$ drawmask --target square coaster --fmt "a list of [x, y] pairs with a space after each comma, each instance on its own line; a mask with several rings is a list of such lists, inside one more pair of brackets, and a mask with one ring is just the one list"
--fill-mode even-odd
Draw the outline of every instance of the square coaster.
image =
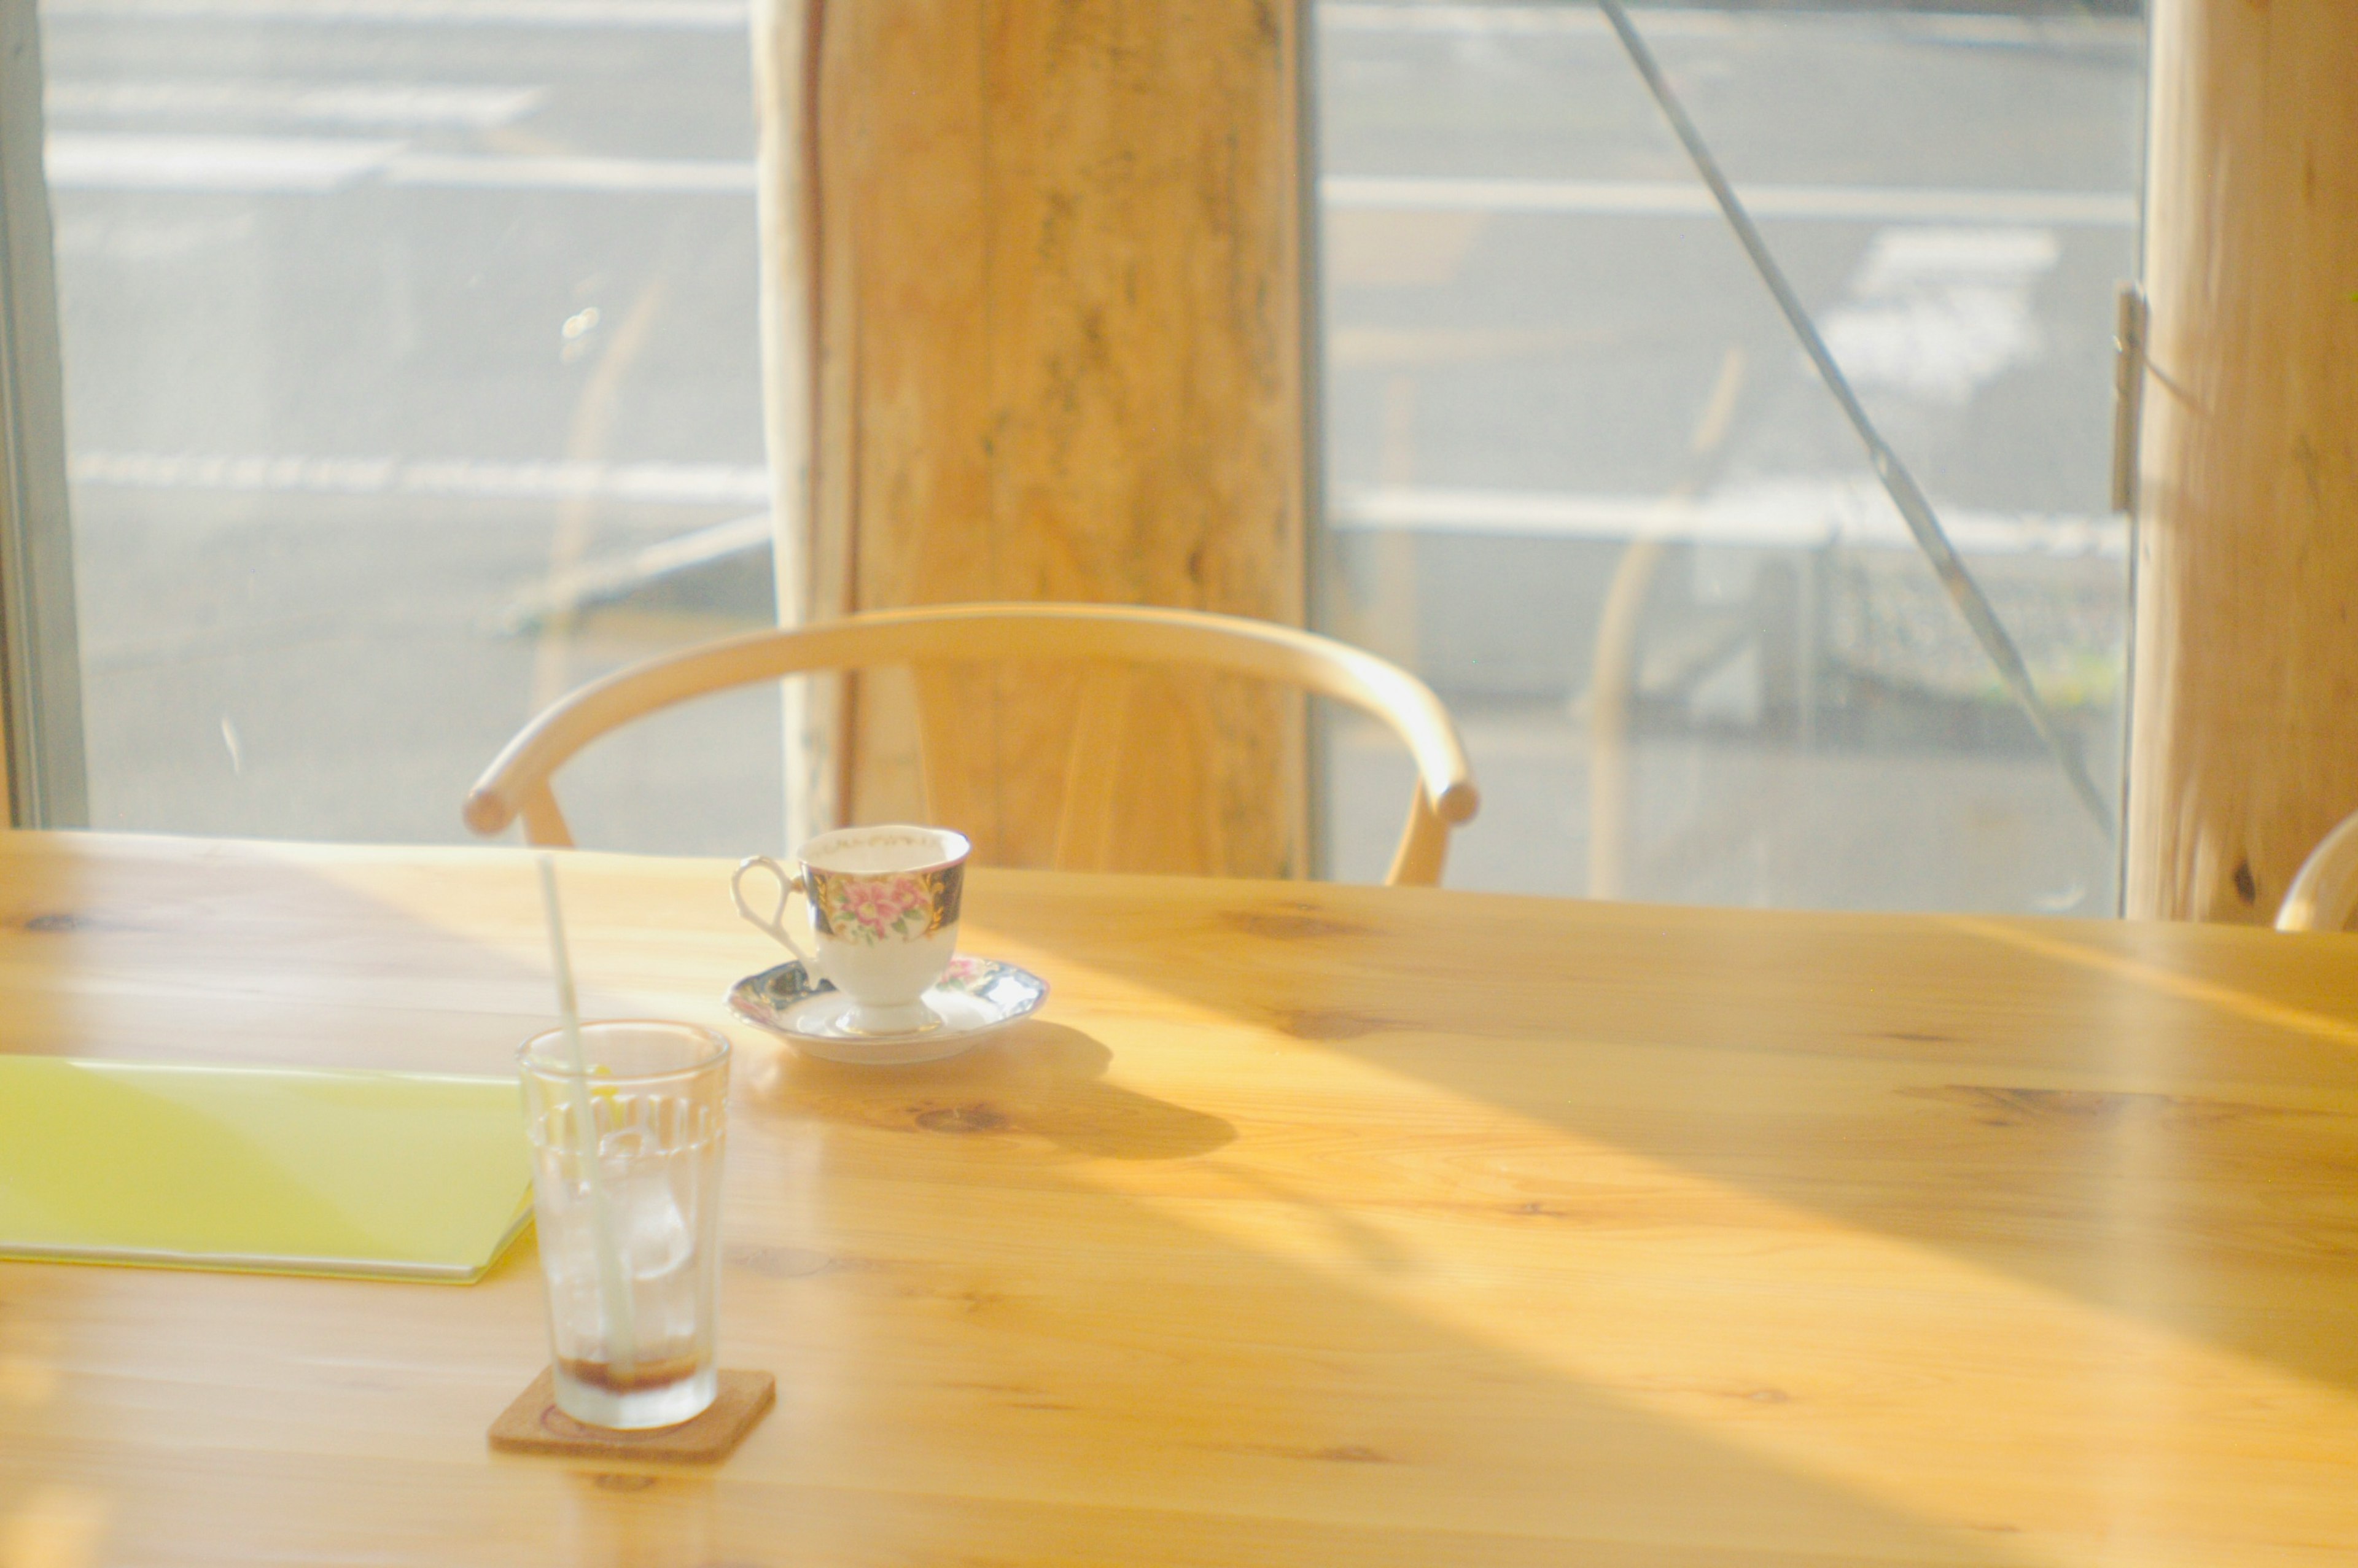
[[774, 1403], [774, 1376], [766, 1372], [721, 1369], [718, 1374], [719, 1390], [713, 1404], [698, 1416], [673, 1427], [631, 1432], [595, 1428], [566, 1415], [555, 1405], [553, 1370], [546, 1368], [491, 1426], [489, 1446], [499, 1452], [593, 1458], [626, 1458], [656, 1463], [710, 1464], [725, 1458]]

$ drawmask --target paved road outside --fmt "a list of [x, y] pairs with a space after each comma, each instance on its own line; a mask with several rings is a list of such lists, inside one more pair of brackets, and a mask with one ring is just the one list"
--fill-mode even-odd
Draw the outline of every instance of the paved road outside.
[[[712, 0], [57, 0], [43, 10], [95, 820], [109, 827], [427, 841], [460, 838], [456, 802], [497, 743], [546, 696], [613, 664], [769, 616], [760, 432], [747, 58], [741, 6]], [[1454, 884], [1553, 892], [1586, 886], [1590, 691], [1601, 608], [1617, 572], [1646, 607], [1634, 649], [1628, 893], [1641, 897], [1851, 905], [2106, 909], [2111, 858], [1986, 676], [1607, 29], [1585, 7], [1328, 3], [1318, 7], [1329, 549], [1321, 569], [1324, 623], [1420, 667], [1465, 718], [1491, 806], [1461, 840]], [[1647, 10], [1639, 18], [1869, 406], [1948, 516], [2101, 777], [2116, 779], [2125, 534], [2106, 508], [2113, 285], [2133, 270], [2143, 41], [2134, 19], [2050, 7], [2034, 16]], [[774, 701], [755, 692], [688, 709], [591, 752], [568, 782], [585, 841], [721, 854], [777, 846], [780, 789]], [[1375, 736], [1344, 723], [1330, 746], [1332, 869], [1370, 877], [1398, 821], [1402, 774]], [[576, 622], [542, 615], [550, 582], [589, 571], [606, 599]], [[1645, 582], [1625, 569], [1641, 533], [1670, 538]]]

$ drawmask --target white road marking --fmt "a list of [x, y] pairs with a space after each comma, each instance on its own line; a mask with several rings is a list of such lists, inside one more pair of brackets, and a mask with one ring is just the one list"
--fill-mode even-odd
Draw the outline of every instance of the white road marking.
[[[1755, 217], [1868, 222], [2017, 223], [2128, 227], [2137, 221], [2137, 200], [2128, 192], [1746, 184], [1737, 192]], [[1327, 175], [1319, 181], [1322, 200], [1328, 208], [1443, 211], [1604, 216], [1718, 217], [1717, 209], [1705, 187], [1693, 181], [1571, 180], [1506, 178], [1446, 178]]]
[[352, 82], [228, 78], [92, 80], [51, 78], [44, 92], [49, 115], [85, 115], [125, 119], [187, 116], [233, 116], [245, 120], [406, 127], [461, 126], [484, 129], [512, 123], [533, 111], [546, 95], [545, 87], [392, 81]]
[[[1341, 490], [1333, 502], [1329, 525], [1346, 532], [1391, 531], [1614, 541], [1646, 534], [1711, 543], [1786, 547], [1913, 547], [1905, 527], [1872, 478], [1863, 474], [1764, 482], [1687, 501], [1563, 492], [1384, 487]], [[767, 470], [760, 465], [649, 461], [618, 464], [540, 460], [82, 452], [72, 458], [71, 476], [78, 484], [107, 488], [538, 501], [591, 498], [654, 503], [766, 506], [771, 499]], [[1965, 553], [2120, 557], [2125, 546], [2126, 526], [2119, 517], [1944, 508], [1942, 519]]]
[[2047, 229], [1891, 228], [1876, 234], [1844, 300], [1822, 317], [1825, 343], [1855, 386], [1892, 388], [1920, 401], [1961, 408], [1984, 386], [2007, 370], [2038, 358], [2045, 347], [2032, 308], [2032, 288], [2060, 258], [2058, 237]]
[[743, 35], [750, 23], [744, 0], [46, 0], [39, 7], [44, 20], [223, 21], [236, 23], [349, 26], [410, 26], [456, 28], [528, 27], [721, 32]]
[[767, 469], [758, 465], [650, 461], [612, 464], [560, 460], [276, 456], [93, 451], [73, 456], [70, 475], [79, 484], [113, 488], [349, 495], [412, 495], [470, 499], [553, 501], [586, 498], [664, 504], [765, 506], [771, 498]]
[[[418, 153], [397, 142], [262, 136], [183, 136], [60, 131], [48, 139], [49, 178], [53, 188], [321, 192], [340, 189], [371, 174], [404, 187], [642, 194], [752, 194], [756, 172], [751, 160]], [[1716, 218], [1716, 209], [1701, 185], [1679, 181], [1609, 181], [1328, 176], [1319, 185], [1328, 208], [1607, 216]], [[2136, 221], [2136, 199], [2125, 193], [1771, 185], [1745, 188], [1742, 193], [1756, 215], [1765, 218], [1869, 222], [1973, 223], [2125, 226]]]
[[[1767, 481], [1688, 500], [1555, 492], [1400, 488], [1340, 489], [1330, 504], [1329, 526], [1344, 532], [1383, 531], [1617, 541], [1646, 535], [1702, 543], [1809, 549], [1833, 545], [1861, 548], [1915, 548], [1904, 523], [1872, 476], [1862, 474]], [[2061, 514], [1942, 507], [1938, 513], [1955, 546], [1964, 554], [2120, 558], [2125, 555], [2125, 521], [2115, 515]]]
[[510, 157], [405, 153], [387, 161], [383, 175], [388, 184], [416, 188], [572, 191], [619, 194], [728, 194], [750, 197], [755, 192], [755, 166], [750, 161], [633, 158], [551, 156]]
[[392, 185], [425, 189], [569, 191], [607, 194], [722, 194], [752, 196], [755, 168], [750, 161], [413, 153], [401, 141], [256, 136], [155, 135], [59, 131], [47, 138], [47, 169], [53, 190], [122, 189], [321, 194], [342, 190], [373, 175]]
[[340, 189], [385, 163], [402, 149], [401, 142], [282, 137], [59, 134], [48, 137], [45, 158], [49, 186], [55, 189], [148, 189], [319, 194]]

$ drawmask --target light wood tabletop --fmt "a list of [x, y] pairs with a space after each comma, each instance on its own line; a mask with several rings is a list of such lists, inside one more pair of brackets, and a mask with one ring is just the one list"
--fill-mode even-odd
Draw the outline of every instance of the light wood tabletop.
[[[723, 990], [773, 956], [730, 911], [723, 863], [573, 854], [562, 864], [588, 1009], [720, 1024], [739, 1045], [724, 1222], [722, 1364], [775, 1373], [778, 1407], [729, 1462], [699, 1473], [491, 1454], [485, 1428], [545, 1363], [540, 1275], [529, 1240], [471, 1288], [27, 1264], [0, 1266], [0, 1563], [1136, 1564], [2347, 1564], [2358, 1556], [2358, 939], [2220, 927], [1689, 910], [1384, 889], [976, 871], [968, 887], [964, 947], [1033, 968], [1055, 988], [1044, 1011], [960, 1060], [892, 1071], [822, 1065], [727, 1018]], [[0, 837], [0, 1049], [106, 1057], [407, 1066], [499, 1074], [551, 1007], [534, 877], [519, 851], [283, 847], [98, 836]]]

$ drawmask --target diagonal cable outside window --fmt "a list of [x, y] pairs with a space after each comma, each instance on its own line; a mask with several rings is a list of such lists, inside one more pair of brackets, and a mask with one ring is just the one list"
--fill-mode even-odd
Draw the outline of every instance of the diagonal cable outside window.
[[1962, 559], [1914, 477], [1874, 425], [1807, 311], [1619, 0], [1595, 0], [1803, 349], [1868, 452], [1873, 469], [1951, 600], [2108, 843], [2115, 836], [2115, 815], [2078, 752], [2064, 738], [2039, 692], [2022, 654]]

